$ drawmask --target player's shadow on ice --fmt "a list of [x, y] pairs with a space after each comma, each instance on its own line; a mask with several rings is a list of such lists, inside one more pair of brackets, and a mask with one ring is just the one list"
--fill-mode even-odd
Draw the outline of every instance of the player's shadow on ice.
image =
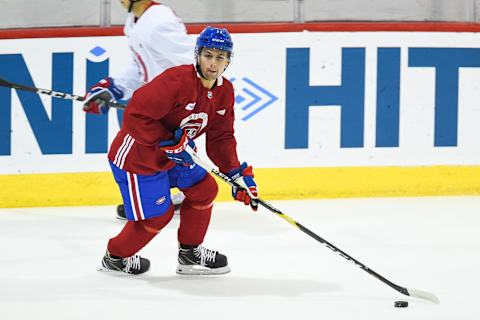
[[313, 293], [331, 292], [341, 290], [341, 286], [331, 283], [306, 280], [274, 279], [251, 278], [241, 277], [231, 277], [227, 276], [207, 276], [203, 277], [195, 276], [146, 277], [141, 279], [153, 286], [165, 290], [179, 291], [184, 294], [195, 296], [241, 297], [248, 296], [270, 296], [295, 297]]

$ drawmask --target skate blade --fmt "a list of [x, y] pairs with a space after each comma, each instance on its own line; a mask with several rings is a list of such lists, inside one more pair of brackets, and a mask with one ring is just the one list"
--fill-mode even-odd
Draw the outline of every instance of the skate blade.
[[219, 275], [229, 273], [231, 270], [229, 266], [227, 266], [219, 268], [209, 268], [197, 265], [178, 265], [176, 272], [177, 274], [184, 275]]
[[114, 270], [106, 268], [102, 266], [98, 266], [96, 270], [100, 272], [101, 272], [118, 275], [121, 276], [132, 276], [133, 274], [128, 273], [118, 270]]
[[125, 273], [117, 270], [115, 270], [109, 269], [102, 266], [98, 266], [96, 270], [101, 272], [114, 273]]

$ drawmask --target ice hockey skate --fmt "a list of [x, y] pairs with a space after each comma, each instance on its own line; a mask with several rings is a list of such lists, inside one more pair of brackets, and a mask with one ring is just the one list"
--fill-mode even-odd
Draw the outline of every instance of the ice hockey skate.
[[[174, 206], [174, 211], [175, 215], [179, 215], [180, 207], [185, 198], [185, 195], [181, 192], [180, 192], [176, 194], [172, 194], [171, 198], [173, 206]], [[125, 205], [121, 204], [117, 206], [116, 217], [119, 220], [127, 220], [124, 206]]]
[[179, 262], [176, 272], [182, 275], [214, 275], [225, 274], [230, 272], [226, 256], [216, 251], [208, 249], [200, 245], [198, 246], [190, 246], [190, 247], [179, 245], [178, 263]]
[[150, 264], [149, 260], [138, 255], [134, 255], [130, 257], [124, 258], [114, 258], [107, 250], [102, 260], [102, 265], [96, 269], [99, 271], [106, 271], [121, 272], [134, 275], [141, 274], [149, 270]]

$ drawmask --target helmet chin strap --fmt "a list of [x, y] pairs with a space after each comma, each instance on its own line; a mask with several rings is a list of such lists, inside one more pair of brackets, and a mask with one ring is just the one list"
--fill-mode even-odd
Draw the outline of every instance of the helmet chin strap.
[[196, 69], [198, 73], [203, 79], [207, 80], [203, 74], [202, 70], [201, 70], [199, 62], [197, 61], [196, 65]]
[[196, 63], [195, 67], [197, 72], [203, 79], [207, 80], [204, 75], [200, 67], [200, 56], [202, 52], [203, 48], [200, 48], [199, 52], [195, 52]]

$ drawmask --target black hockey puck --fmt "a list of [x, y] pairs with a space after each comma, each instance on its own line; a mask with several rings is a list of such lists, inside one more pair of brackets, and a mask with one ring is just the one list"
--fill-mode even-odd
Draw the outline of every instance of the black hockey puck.
[[395, 301], [394, 306], [398, 308], [404, 308], [408, 307], [408, 302], [406, 301]]

